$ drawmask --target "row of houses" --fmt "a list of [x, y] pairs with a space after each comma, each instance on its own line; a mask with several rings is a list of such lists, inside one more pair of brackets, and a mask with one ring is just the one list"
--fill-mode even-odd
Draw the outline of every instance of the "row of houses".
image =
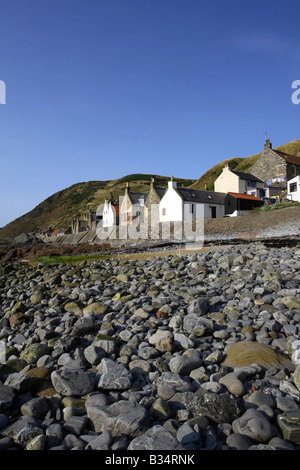
[[300, 156], [287, 154], [273, 149], [270, 141], [266, 140], [263, 151], [249, 173], [233, 171], [226, 163], [221, 173], [214, 183], [214, 191], [178, 187], [176, 182], [172, 176], [166, 188], [157, 187], [153, 178], [150, 184], [149, 191], [145, 193], [131, 192], [128, 182], [126, 187], [124, 196], [118, 201], [106, 200], [101, 211], [85, 213], [84, 220], [77, 218], [73, 220], [72, 232], [75, 233], [99, 227], [99, 222], [104, 228], [119, 225], [126, 225], [136, 222], [155, 221], [161, 223], [183, 221], [188, 220], [192, 221], [200, 217], [205, 218], [220, 218], [226, 216], [237, 216], [256, 207], [263, 205], [266, 201], [271, 202], [283, 197], [296, 201], [300, 201]]

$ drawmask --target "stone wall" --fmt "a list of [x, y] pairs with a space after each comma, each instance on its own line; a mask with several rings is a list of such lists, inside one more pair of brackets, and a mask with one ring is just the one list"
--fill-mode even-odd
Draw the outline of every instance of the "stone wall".
[[264, 150], [254, 165], [251, 170], [251, 174], [265, 181], [275, 178], [280, 177], [284, 177], [287, 181], [291, 179], [296, 176], [300, 175], [300, 166], [289, 164], [272, 149], [272, 145], [269, 140], [267, 140], [264, 147]]
[[[254, 165], [251, 170], [251, 174], [259, 178], [264, 181], [274, 178], [279, 177], [287, 177], [287, 165], [284, 159], [282, 158], [271, 149], [273, 148], [265, 148], [264, 150]], [[278, 173], [278, 168], [281, 170]]]

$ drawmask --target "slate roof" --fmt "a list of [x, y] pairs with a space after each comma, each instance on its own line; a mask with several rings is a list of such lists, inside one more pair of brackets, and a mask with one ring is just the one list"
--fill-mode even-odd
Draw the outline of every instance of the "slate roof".
[[275, 152], [288, 163], [293, 165], [300, 166], [300, 157], [295, 155], [287, 154], [283, 152], [277, 150], [271, 149]]
[[161, 199], [167, 190], [167, 188], [154, 187], [153, 189], [154, 189], [160, 198]]
[[183, 200], [187, 202], [203, 203], [224, 204], [225, 193], [222, 193], [205, 190], [196, 190], [188, 188], [176, 188], [176, 190]]
[[263, 182], [262, 180], [253, 175], [249, 173], [239, 172], [231, 170], [232, 172], [233, 173], [238, 176], [242, 179], [245, 180], [259, 182]]
[[147, 193], [137, 193], [129, 192], [128, 195], [133, 205], [134, 204], [139, 204], [139, 199], [144, 199], [145, 202], [147, 195]]

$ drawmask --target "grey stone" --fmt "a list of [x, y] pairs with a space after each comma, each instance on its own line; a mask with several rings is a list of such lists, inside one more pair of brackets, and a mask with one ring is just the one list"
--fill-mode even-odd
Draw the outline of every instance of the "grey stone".
[[32, 416], [36, 418], [39, 418], [44, 415], [49, 411], [49, 404], [46, 398], [44, 397], [38, 397], [30, 400], [25, 403], [21, 406], [21, 412], [23, 416], [26, 415]]
[[84, 335], [94, 329], [94, 317], [85, 315], [77, 320], [72, 329], [71, 334], [75, 336], [76, 335]]
[[219, 383], [227, 388], [230, 393], [237, 396], [243, 396], [245, 392], [244, 384], [243, 383], [238, 377], [238, 373], [236, 372], [227, 373], [224, 377], [220, 378]]
[[63, 428], [62, 424], [58, 423], [54, 423], [47, 426], [45, 434], [46, 434], [46, 444], [48, 448], [54, 447], [60, 445], [64, 437]]
[[0, 432], [1, 430], [1, 429], [5, 427], [8, 423], [8, 417], [4, 414], [0, 414]]
[[191, 380], [187, 377], [181, 377], [180, 375], [172, 373], [173, 372], [163, 372], [160, 377], [156, 380], [156, 383], [157, 387], [168, 387], [168, 388], [176, 391], [177, 392], [184, 392], [191, 391], [192, 389], [192, 385]]
[[9, 374], [7, 378], [4, 383], [4, 385], [6, 385], [12, 388], [21, 393], [28, 391], [31, 388], [32, 384], [32, 380], [30, 376], [24, 372], [18, 372], [10, 374]]
[[135, 437], [141, 434], [147, 429], [148, 421], [148, 414], [145, 408], [133, 401], [122, 400], [105, 407], [93, 406], [89, 406], [87, 410], [88, 416], [92, 423], [96, 432], [100, 432], [109, 431], [113, 437], [124, 434], [133, 437]]
[[101, 361], [106, 355], [106, 351], [101, 347], [100, 347], [95, 344], [90, 345], [84, 349], [84, 354], [85, 358], [90, 364], [94, 365], [98, 365]]
[[239, 418], [233, 421], [232, 428], [235, 433], [240, 434], [247, 436], [255, 441], [261, 442], [263, 443], [268, 441], [277, 434], [276, 428], [270, 422], [261, 412], [253, 408], [250, 408]]
[[63, 428], [66, 432], [74, 434], [78, 436], [80, 436], [83, 432], [88, 423], [88, 417], [86, 416], [72, 416], [66, 420], [63, 426]]
[[227, 437], [226, 442], [227, 446], [228, 445], [230, 449], [237, 450], [247, 450], [252, 446], [253, 442], [250, 438], [244, 435], [238, 434], [231, 434]]
[[239, 398], [235, 398], [231, 395], [224, 393], [219, 394], [199, 388], [195, 393], [192, 392], [176, 393], [169, 402], [173, 404], [180, 403], [193, 413], [197, 415], [202, 415], [206, 416], [214, 422], [217, 423], [230, 423], [242, 415], [244, 411], [244, 407], [242, 402]]
[[195, 336], [200, 337], [202, 336], [211, 334], [213, 330], [213, 321], [210, 319], [203, 317], [201, 317], [194, 313], [190, 313], [184, 317], [183, 322], [183, 330], [187, 333], [189, 334], [194, 333]]
[[132, 440], [128, 447], [128, 450], [147, 450], [145, 451], [154, 450], [168, 450], [177, 451], [184, 450], [184, 446], [168, 431], [164, 427], [157, 425], [149, 429], [142, 435]]
[[255, 390], [248, 400], [251, 403], [259, 407], [263, 405], [267, 405], [271, 407], [271, 408], [275, 408], [276, 402], [274, 398], [271, 394], [262, 392], [264, 391], [259, 390]]
[[0, 411], [1, 413], [9, 408], [12, 404], [14, 400], [15, 395], [13, 390], [12, 388], [5, 385], [3, 385], [0, 381]]
[[202, 315], [206, 314], [209, 308], [209, 303], [208, 299], [202, 298], [198, 298], [191, 302], [187, 309], [187, 313], [190, 314]]
[[8, 425], [2, 432], [2, 436], [12, 438], [14, 442], [24, 448], [32, 439], [41, 434], [43, 434], [43, 430], [38, 426], [37, 422], [33, 419], [29, 420], [24, 417], [19, 419], [13, 423]]
[[108, 396], [103, 393], [99, 392], [94, 392], [87, 397], [85, 401], [85, 408], [88, 409], [88, 407], [93, 406], [105, 407], [106, 406], [110, 403], [109, 402]]
[[183, 445], [184, 445], [192, 443], [198, 443], [201, 437], [198, 432], [195, 432], [191, 425], [187, 424], [189, 423], [185, 423], [179, 427], [176, 436], [178, 441]]
[[79, 397], [89, 393], [94, 389], [96, 379], [94, 374], [90, 372], [84, 371], [80, 369], [60, 369], [62, 370], [53, 371], [51, 374], [51, 379], [53, 386], [57, 392], [65, 396], [75, 396]]
[[87, 444], [86, 449], [87, 450], [97, 450], [101, 449], [105, 446], [109, 447], [111, 444], [113, 439], [111, 433], [108, 431], [104, 431], [103, 433], [91, 440], [89, 444]]
[[132, 374], [121, 364], [119, 364], [112, 360], [107, 358], [103, 358], [98, 368], [100, 376], [98, 384], [98, 388], [102, 389], [117, 390], [125, 390], [130, 388], [132, 380]]
[[192, 370], [197, 368], [202, 364], [202, 360], [197, 356], [192, 356], [188, 357], [182, 356], [175, 356], [170, 360], [169, 365], [170, 371], [175, 374], [178, 374], [184, 376], [188, 376]]

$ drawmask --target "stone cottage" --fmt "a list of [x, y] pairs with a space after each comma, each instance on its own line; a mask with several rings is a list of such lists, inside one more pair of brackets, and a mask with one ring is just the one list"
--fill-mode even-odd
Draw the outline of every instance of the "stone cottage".
[[119, 221], [120, 225], [125, 225], [130, 224], [134, 221], [143, 222], [144, 220], [145, 198], [146, 200], [147, 194], [145, 193], [138, 193], [130, 191], [129, 183], [126, 183], [125, 194], [121, 199], [120, 203], [119, 216]]
[[272, 145], [269, 139], [266, 140], [263, 151], [254, 165], [251, 170], [251, 174], [261, 179], [265, 182], [266, 187], [273, 187], [278, 192], [280, 189], [285, 190], [287, 186], [287, 182], [300, 174], [300, 155], [291, 155], [278, 150], [272, 149]]

